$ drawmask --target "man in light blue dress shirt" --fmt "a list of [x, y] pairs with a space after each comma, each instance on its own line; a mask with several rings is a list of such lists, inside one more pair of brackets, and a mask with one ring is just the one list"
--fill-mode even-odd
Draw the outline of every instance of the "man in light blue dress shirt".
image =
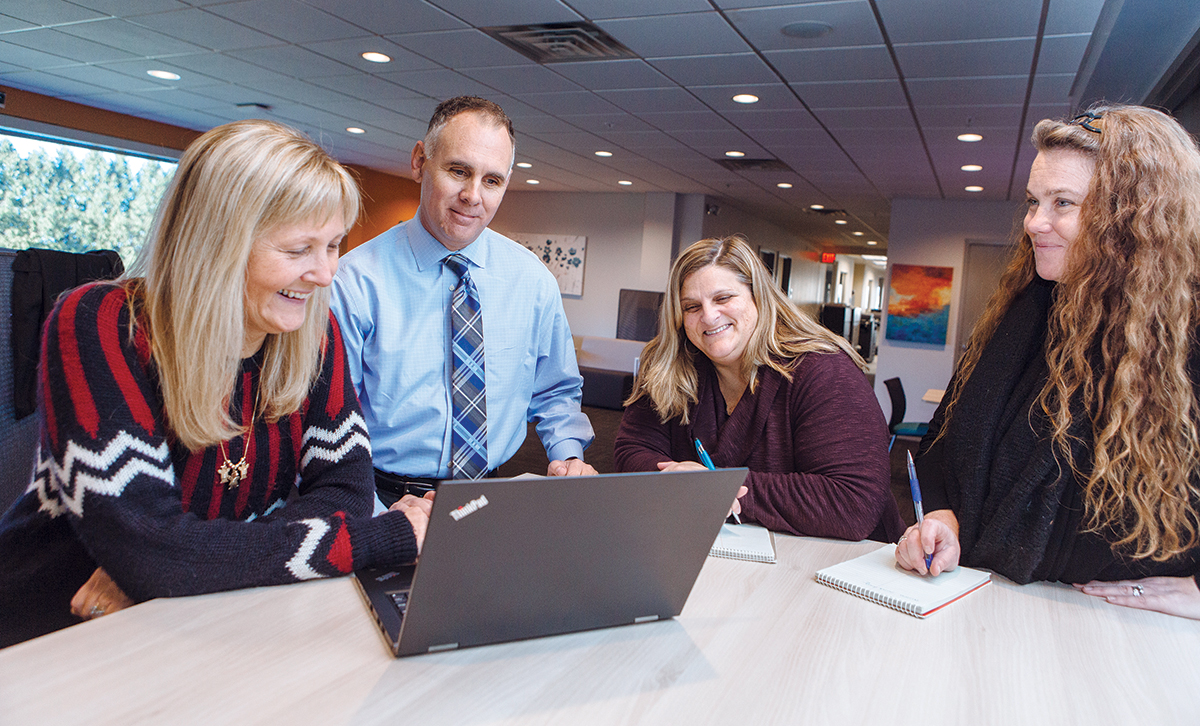
[[342, 259], [333, 285], [332, 304], [345, 342], [350, 371], [370, 431], [378, 491], [384, 503], [407, 492], [420, 494], [420, 483], [450, 477], [451, 417], [449, 314], [451, 294], [459, 279], [442, 261], [453, 252], [465, 257], [478, 293], [484, 321], [488, 468], [492, 471], [509, 459], [524, 442], [527, 421], [533, 421], [549, 457], [548, 475], [595, 474], [595, 470], [583, 461], [583, 453], [594, 437], [590, 422], [580, 410], [582, 382], [556, 280], [537, 256], [487, 227], [499, 207], [509, 179], [515, 151], [511, 122], [497, 104], [471, 97], [459, 97], [442, 103], [435, 112], [425, 139], [414, 146], [411, 159], [413, 178], [422, 185], [418, 215], [347, 253]]

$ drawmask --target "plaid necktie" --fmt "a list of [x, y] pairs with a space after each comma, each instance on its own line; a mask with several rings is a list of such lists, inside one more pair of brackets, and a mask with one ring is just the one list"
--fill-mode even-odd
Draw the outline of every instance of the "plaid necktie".
[[488, 469], [483, 322], [477, 290], [470, 276], [466, 261], [461, 255], [453, 254], [444, 259], [446, 265], [460, 280], [452, 294], [450, 315], [451, 327], [451, 383], [452, 409], [451, 476], [458, 479], [477, 479], [485, 475]]

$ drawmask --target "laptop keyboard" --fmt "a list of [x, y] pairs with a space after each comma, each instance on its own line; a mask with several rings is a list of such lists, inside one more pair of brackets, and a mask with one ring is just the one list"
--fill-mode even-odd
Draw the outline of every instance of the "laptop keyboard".
[[402, 591], [392, 591], [388, 593], [393, 601], [402, 617], [405, 615], [407, 607], [409, 594], [410, 590], [404, 590]]

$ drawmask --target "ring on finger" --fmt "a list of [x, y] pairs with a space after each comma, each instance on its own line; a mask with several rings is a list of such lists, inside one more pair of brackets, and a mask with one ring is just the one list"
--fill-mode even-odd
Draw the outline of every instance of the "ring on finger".
[[1142, 597], [1144, 593], [1144, 589], [1142, 585], [1136, 584], [1132, 586], [1132, 597]]
[[94, 604], [89, 611], [89, 617], [93, 617], [92, 618], [101, 616], [105, 614], [105, 609], [98, 604]]
[[907, 534], [903, 534], [899, 539], [897, 543], [898, 544], [905, 542], [907, 538]]

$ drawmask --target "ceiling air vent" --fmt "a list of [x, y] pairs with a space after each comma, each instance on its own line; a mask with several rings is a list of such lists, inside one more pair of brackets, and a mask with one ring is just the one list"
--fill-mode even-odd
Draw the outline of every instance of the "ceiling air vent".
[[713, 161], [730, 170], [739, 172], [756, 171], [792, 171], [788, 165], [778, 159], [772, 158], [718, 158]]
[[481, 28], [487, 34], [538, 63], [549, 63], [606, 60], [638, 57], [633, 52], [598, 27], [588, 22], [569, 22], [534, 25], [504, 26]]

